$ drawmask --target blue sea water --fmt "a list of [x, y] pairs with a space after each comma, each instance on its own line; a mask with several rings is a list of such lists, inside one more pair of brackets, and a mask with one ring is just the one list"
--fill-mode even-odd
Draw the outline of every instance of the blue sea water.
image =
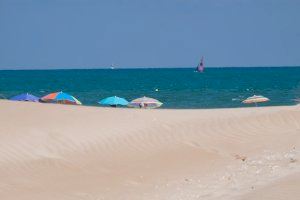
[[242, 100], [253, 95], [264, 95], [272, 100], [269, 102], [260, 104], [261, 106], [292, 105], [297, 103], [293, 100], [300, 97], [300, 67], [258, 67], [256, 68], [206, 68], [205, 73], [195, 73], [193, 69], [189, 68], [177, 69], [114, 69], [116, 70], [102, 69], [70, 70], [14, 70], [0, 71], [0, 96], [8, 98], [16, 94], [28, 92], [41, 97], [51, 92], [60, 91], [66, 92], [76, 97], [85, 105], [89, 105], [96, 106], [98, 101], [106, 97], [115, 95], [131, 100], [138, 97], [147, 96], [155, 98], [164, 103], [163, 108], [217, 108], [250, 106], [241, 104]]

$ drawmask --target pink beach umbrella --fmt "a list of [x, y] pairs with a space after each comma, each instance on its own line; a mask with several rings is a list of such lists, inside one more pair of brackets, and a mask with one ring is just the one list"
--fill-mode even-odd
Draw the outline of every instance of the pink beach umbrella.
[[242, 102], [242, 103], [246, 104], [250, 104], [254, 103], [257, 107], [257, 103], [260, 103], [270, 101], [270, 99], [266, 97], [259, 95], [256, 95], [249, 97]]
[[138, 98], [132, 101], [128, 104], [129, 107], [140, 108], [156, 108], [160, 107], [163, 103], [162, 103], [159, 101], [155, 99], [147, 97], [143, 96], [145, 97]]

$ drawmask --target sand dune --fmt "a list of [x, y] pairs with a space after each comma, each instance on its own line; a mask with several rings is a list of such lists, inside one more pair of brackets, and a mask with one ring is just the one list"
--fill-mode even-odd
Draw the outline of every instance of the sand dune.
[[300, 199], [300, 193], [296, 188], [300, 188], [300, 106], [226, 109], [190, 110], [149, 110], [100, 108], [92, 107], [0, 101], [0, 199], [29, 200], [35, 199], [78, 200], [104, 200], [183, 199], [205, 199], [209, 200], [222, 199], [236, 199], [240, 200], [259, 199]]

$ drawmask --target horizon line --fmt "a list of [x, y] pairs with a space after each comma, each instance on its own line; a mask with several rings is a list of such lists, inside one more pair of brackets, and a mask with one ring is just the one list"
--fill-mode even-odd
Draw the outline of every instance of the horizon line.
[[[192, 69], [197, 67], [175, 67], [163, 66], [161, 67], [119, 67], [121, 68], [115, 67], [114, 68], [108, 67], [93, 67], [79, 68], [81, 67], [75, 68], [30, 68], [15, 68], [11, 69], [5, 68], [0, 68], [0, 71], [20, 71], [25, 70], [23, 71], [30, 70], [114, 70], [133, 69]], [[275, 66], [268, 65], [264, 65], [260, 66], [259, 65], [255, 66], [209, 66], [204, 68], [291, 68], [300, 67], [300, 65], [288, 65], [284, 66], [284, 65], [279, 66], [273, 65]]]

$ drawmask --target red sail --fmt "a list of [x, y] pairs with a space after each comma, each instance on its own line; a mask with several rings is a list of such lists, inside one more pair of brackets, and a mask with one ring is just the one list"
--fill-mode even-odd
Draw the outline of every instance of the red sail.
[[202, 57], [200, 62], [197, 67], [197, 72], [203, 72], [204, 70], [204, 60], [203, 62], [204, 58]]

